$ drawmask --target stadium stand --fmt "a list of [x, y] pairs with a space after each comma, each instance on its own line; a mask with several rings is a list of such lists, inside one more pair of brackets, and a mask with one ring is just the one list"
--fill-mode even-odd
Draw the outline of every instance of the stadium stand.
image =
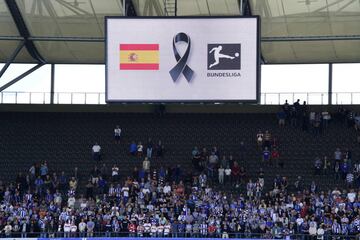
[[[120, 173], [124, 177], [128, 170], [141, 165], [142, 159], [129, 156], [129, 147], [132, 141], [146, 143], [150, 137], [155, 144], [161, 139], [166, 149], [166, 155], [162, 158], [156, 158], [152, 163], [152, 167], [156, 167], [180, 164], [187, 173], [192, 170], [191, 153], [195, 145], [201, 150], [204, 146], [210, 151], [215, 145], [219, 150], [221, 155], [228, 156], [232, 154], [241, 166], [245, 167], [250, 177], [255, 177], [260, 167], [270, 167], [271, 171], [265, 171], [266, 178], [273, 179], [277, 174], [288, 175], [290, 182], [295, 181], [296, 176], [313, 177], [314, 158], [326, 156], [331, 160], [336, 148], [353, 150], [353, 156], [357, 156], [356, 145], [356, 132], [351, 128], [342, 127], [337, 123], [330, 124], [324, 133], [316, 137], [307, 131], [302, 131], [300, 126], [295, 128], [290, 126], [278, 128], [275, 114], [168, 114], [162, 117], [153, 114], [91, 113], [1, 113], [2, 151], [1, 155], [5, 166], [1, 171], [4, 181], [14, 180], [13, 176], [19, 169], [26, 170], [35, 162], [47, 161], [53, 172], [72, 171], [76, 165], [81, 170], [81, 174], [85, 177], [91, 170], [96, 163], [91, 157], [91, 148], [97, 141], [102, 148], [103, 157], [99, 165], [105, 163], [109, 169], [114, 164], [121, 164]], [[278, 140], [280, 155], [284, 162], [284, 169], [266, 165], [261, 162], [262, 152], [256, 145], [256, 136], [259, 130], [268, 131]], [[114, 144], [113, 130], [116, 125], [121, 126], [122, 135], [120, 144]], [[337, 182], [315, 176], [322, 189]], [[240, 141], [245, 141], [246, 151], [246, 156], [244, 160], [239, 160], [240, 148]], [[69, 163], [73, 164], [69, 170]]]
[[[149, 138], [152, 140], [153, 150], [149, 175], [150, 183], [154, 184], [167, 181], [176, 183], [172, 187], [181, 207], [186, 212], [194, 212], [191, 203], [194, 196], [202, 198], [211, 192], [212, 197], [226, 196], [232, 200], [243, 200], [243, 211], [251, 211], [246, 205], [249, 200], [261, 207], [260, 199], [266, 200], [269, 207], [276, 207], [265, 192], [275, 198], [280, 197], [278, 204], [293, 203], [294, 217], [288, 210], [284, 212], [290, 222], [305, 217], [319, 225], [326, 220], [334, 219], [344, 220], [338, 230], [333, 220], [323, 227], [327, 234], [356, 234], [359, 220], [356, 216], [357, 202], [351, 203], [345, 187], [345, 180], [337, 179], [333, 171], [335, 151], [339, 147], [343, 153], [341, 160], [342, 165], [346, 150], [352, 150], [350, 160], [358, 156], [357, 145], [357, 134], [353, 127], [352, 113], [343, 111], [333, 115], [333, 120], [317, 134], [311, 127], [304, 131], [300, 122], [295, 126], [294, 119], [289, 118], [284, 127], [279, 127], [276, 114], [262, 113], [205, 114], [171, 113], [162, 115], [146, 113], [103, 113], [85, 112], [81, 113], [61, 112], [44, 113], [24, 112], [0, 112], [2, 175], [3, 183], [1, 189], [2, 209], [1, 225], [4, 230], [4, 236], [20, 236], [19, 225], [8, 213], [20, 214], [21, 204], [35, 210], [26, 228], [27, 232], [42, 232], [40, 237], [50, 237], [58, 231], [60, 237], [81, 236], [77, 229], [75, 234], [66, 233], [72, 221], [78, 226], [80, 219], [82, 195], [96, 196], [96, 231], [95, 236], [138, 236], [134, 226], [130, 227], [131, 221], [123, 223], [124, 213], [120, 214], [121, 224], [121, 234], [108, 225], [105, 216], [100, 211], [102, 203], [110, 207], [113, 199], [99, 197], [110, 192], [111, 184], [121, 188], [118, 201], [123, 203], [135, 201], [133, 182], [128, 177], [134, 179], [138, 172], [134, 174], [132, 170], [136, 167], [141, 170]], [[235, 230], [233, 226], [223, 218], [211, 220], [215, 213], [207, 210], [207, 225], [203, 237], [221, 237], [224, 232], [234, 234], [239, 231], [238, 237], [283, 237], [292, 234], [308, 233], [305, 226], [296, 228], [282, 222], [276, 217], [266, 224], [265, 230], [260, 228], [261, 221], [256, 229], [250, 228], [249, 221], [241, 222], [239, 218], [240, 229]], [[16, 184], [23, 183], [33, 169], [37, 175], [56, 173], [60, 182], [62, 170], [67, 177], [65, 184], [57, 186], [63, 193], [63, 200], [61, 206], [74, 210], [66, 216], [78, 216], [70, 221], [65, 216], [63, 222], [59, 222], [60, 228], [48, 226], [52, 219], [62, 219], [58, 214], [67, 214], [61, 208], [52, 213], [46, 205], [48, 195], [56, 194], [56, 188], [47, 187], [46, 176], [42, 194], [38, 195], [37, 180], [30, 176], [31, 193], [34, 200], [24, 202], [16, 197]], [[237, 183], [230, 184], [227, 178], [225, 186], [217, 184], [217, 168], [223, 155], [233, 155], [236, 162], [246, 170], [246, 177]], [[196, 145], [200, 149], [206, 147], [209, 153], [213, 151], [220, 159], [216, 165], [213, 180], [209, 171], [211, 159], [207, 159], [203, 173], [207, 175], [206, 182], [194, 166], [192, 159], [193, 150]], [[329, 206], [334, 210], [337, 205], [336, 201], [342, 202], [354, 210], [346, 213], [348, 224], [341, 213], [343, 206], [332, 215], [322, 206], [314, 204], [321, 198], [334, 197]], [[267, 145], [270, 149], [277, 145], [283, 167], [274, 162], [270, 164], [263, 160], [263, 150]], [[331, 164], [329, 170], [323, 170], [323, 161], [319, 175], [315, 175], [315, 159], [327, 155]], [[142, 142], [144, 147], [142, 156], [130, 155], [130, 145], [133, 141]], [[197, 236], [198, 232], [194, 235], [185, 233], [186, 224], [179, 221], [180, 231], [170, 230], [167, 236]], [[263, 168], [265, 187], [257, 191], [258, 185], [249, 184], [249, 178], [258, 183], [259, 168]], [[91, 154], [92, 147], [96, 142], [101, 146], [101, 160], [95, 162]], [[120, 181], [111, 178], [111, 169], [115, 163], [119, 168]], [[163, 157], [156, 157], [156, 145], [159, 140], [164, 144]], [[114, 129], [118, 124], [121, 128], [120, 142], [114, 140]], [[181, 210], [173, 215], [166, 215], [174, 226], [174, 219], [181, 219]], [[262, 145], [258, 146], [257, 135], [261, 130], [264, 134]], [[147, 213], [147, 217], [159, 224], [159, 216]], [[9, 209], [8, 203], [19, 204], [16, 213]], [[6, 233], [7, 219], [13, 229], [10, 235]], [[88, 179], [94, 183], [93, 193], [89, 193]], [[294, 187], [299, 175], [302, 179], [301, 186]], [[24, 199], [29, 196], [24, 188], [20, 192]], [[225, 221], [225, 226], [215, 225], [215, 221]], [[266, 131], [271, 133], [270, 145], [265, 141], [269, 140]], [[18, 172], [23, 172], [23, 177], [14, 178]], [[298, 204], [293, 199], [291, 193], [296, 193]], [[161, 195], [154, 194], [153, 199], [162, 199]], [[353, 187], [358, 187], [357, 173]], [[233, 198], [229, 193], [238, 193], [238, 198]], [[49, 170], [41, 169], [45, 161]], [[202, 221], [196, 221], [197, 227], [201, 228]], [[161, 168], [172, 169], [165, 174]], [[31, 233], [22, 236], [39, 236]], [[145, 188], [140, 179], [140, 189]], [[165, 222], [160, 227], [170, 227]], [[210, 230], [212, 220], [215, 229]], [[130, 213], [127, 220], [135, 217]], [[244, 146], [240, 147], [240, 141], [244, 141]], [[137, 218], [135, 224], [142, 225]], [[325, 215], [320, 213], [321, 208], [325, 211]], [[358, 163], [352, 160], [353, 167]], [[343, 189], [340, 195], [337, 188]], [[316, 186], [310, 186], [313, 180]], [[130, 196], [126, 196], [125, 192], [130, 192]], [[99, 170], [93, 171], [95, 165]], [[157, 187], [150, 192], [158, 191]], [[37, 207], [32, 204], [38, 201]], [[159, 237], [165, 233], [163, 229]], [[167, 174], [172, 171], [172, 177]]]

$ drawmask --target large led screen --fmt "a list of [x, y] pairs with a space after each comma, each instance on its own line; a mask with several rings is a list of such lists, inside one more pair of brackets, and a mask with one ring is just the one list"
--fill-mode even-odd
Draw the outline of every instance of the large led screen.
[[130, 18], [106, 17], [106, 102], [162, 102], [173, 101], [177, 102], [216, 101], [253, 102], [258, 101], [259, 77], [259, 21], [258, 17], [243, 18], [239, 17], [193, 18]]

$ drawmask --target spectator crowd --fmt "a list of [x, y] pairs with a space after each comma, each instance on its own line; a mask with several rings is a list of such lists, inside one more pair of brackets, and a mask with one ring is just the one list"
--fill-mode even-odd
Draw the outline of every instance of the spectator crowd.
[[[86, 178], [84, 186], [80, 186], [82, 179], [76, 166], [71, 172], [56, 173], [50, 170], [47, 162], [36, 163], [30, 167], [27, 173], [19, 173], [14, 183], [7, 185], [0, 183], [0, 237], [92, 237], [96, 236], [117, 237], [198, 237], [238, 238], [313, 239], [353, 238], [360, 235], [360, 166], [352, 163], [351, 151], [336, 149], [333, 156], [334, 164], [327, 157], [314, 159], [314, 175], [327, 175], [333, 171], [334, 178], [346, 180], [347, 188], [341, 189], [335, 188], [326, 191], [319, 189], [314, 181], [307, 187], [300, 175], [294, 183], [289, 183], [287, 177], [278, 175], [270, 183], [271, 187], [265, 188], [264, 169], [260, 167], [256, 178], [251, 179], [240, 162], [246, 158], [246, 141], [240, 141], [238, 160], [232, 154], [222, 155], [216, 146], [210, 149], [194, 147], [191, 152], [192, 162], [195, 171], [191, 174], [184, 173], [180, 165], [155, 168], [151, 164], [155, 156], [162, 157], [166, 151], [161, 141], [155, 143], [149, 138], [146, 144], [131, 142], [128, 153], [144, 160], [126, 176], [120, 176], [120, 167], [115, 163], [110, 169], [104, 164], [99, 166], [101, 159], [101, 147], [96, 143], [91, 149], [93, 158], [97, 163]], [[261, 154], [262, 166], [273, 165], [283, 168], [285, 164], [280, 156], [278, 139], [268, 131], [259, 131], [255, 137]], [[301, 122], [304, 130], [308, 129], [304, 121], [307, 111], [306, 102], [301, 106], [298, 101], [293, 107], [286, 103], [278, 116], [280, 128], [288, 122], [295, 127]], [[306, 118], [315, 134], [320, 134], [326, 127], [332, 117], [315, 113], [315, 117]], [[118, 125], [114, 130], [115, 144], [121, 143], [122, 132]], [[229, 186], [233, 191], [223, 190], [225, 185]], [[317, 129], [318, 122], [317, 117], [321, 120]]]

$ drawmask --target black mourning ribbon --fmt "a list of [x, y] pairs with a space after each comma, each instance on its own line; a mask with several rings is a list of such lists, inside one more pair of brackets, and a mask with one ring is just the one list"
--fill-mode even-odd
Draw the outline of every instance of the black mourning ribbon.
[[[169, 72], [174, 82], [178, 79], [182, 72], [187, 81], [190, 82], [194, 73], [192, 69], [187, 65], [187, 61], [190, 53], [191, 44], [190, 37], [186, 34], [181, 32], [174, 36], [173, 41], [173, 50], [177, 63]], [[187, 48], [184, 55], [181, 57], [178, 52], [175, 44], [179, 42], [184, 42], [188, 44]]]

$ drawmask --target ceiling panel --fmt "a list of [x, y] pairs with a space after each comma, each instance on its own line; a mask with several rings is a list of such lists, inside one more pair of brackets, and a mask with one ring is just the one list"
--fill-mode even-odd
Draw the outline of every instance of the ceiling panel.
[[[233, 15], [240, 15], [239, 6], [239, 0], [179, 0], [177, 8], [177, 16], [210, 16]], [[136, 8], [138, 15], [143, 16], [166, 16], [165, 5], [169, 13], [168, 15], [174, 15], [174, 7], [171, 3], [165, 4], [165, 1], [161, 0], [132, 0]]]
[[58, 36], [63, 37], [104, 37], [104, 17], [109, 15], [114, 16], [121, 16], [123, 11], [121, 0], [42, 0], [16, 0], [18, 5], [32, 36], [49, 36], [54, 37]]
[[[252, 13], [261, 16], [261, 33], [262, 37], [304, 37], [316, 37], [324, 39], [343, 36], [347, 37], [351, 36], [360, 37], [360, 1], [356, 0], [255, 0], [251, 0]], [[332, 41], [277, 42], [262, 42], [262, 53], [266, 62], [273, 63], [288, 63], [325, 62], [360, 62], [360, 49], [358, 40], [342, 40]]]
[[49, 41], [34, 41], [36, 47], [42, 56], [45, 56], [47, 61], [50, 63], [104, 63], [104, 43], [85, 42], [81, 42]]
[[336, 41], [316, 41], [294, 42], [266, 42], [262, 43], [262, 54], [267, 63], [320, 63], [353, 62], [360, 62], [360, 40], [352, 41], [347, 40], [343, 41], [338, 40]]
[[[250, 0], [252, 13], [261, 16], [261, 31], [262, 37], [323, 37], [360, 36], [360, 0]], [[104, 37], [104, 16], [121, 16], [123, 12], [122, 0], [13, 0], [17, 3], [32, 37], [75, 37], [98, 38]], [[267, 63], [341, 62], [360, 62], [360, 40], [340, 40], [334, 41], [262, 42], [262, 53]], [[49, 62], [74, 63], [104, 63], [104, 43], [34, 41], [35, 45], [42, 56]], [[239, 0], [178, 0], [178, 16], [208, 16], [239, 15]], [[166, 16], [164, 0], [132, 0], [139, 16]], [[0, 36], [19, 36], [16, 26], [4, 0], [0, 0]], [[5, 62], [17, 46], [18, 41], [0, 40], [0, 61]], [[29, 62], [33, 61], [24, 48], [16, 60], [20, 62]]]
[[9, 11], [5, 2], [5, 0], [0, 0], [0, 36], [19, 36], [19, 33]]
[[[11, 56], [17, 47], [18, 47], [19, 41], [7, 41], [3, 40], [1, 41], [0, 42], [0, 62], [6, 62]], [[15, 62], [30, 63], [35, 62], [32, 58], [28, 53], [25, 47], [23, 47], [21, 51], [18, 54], [15, 60]]]

